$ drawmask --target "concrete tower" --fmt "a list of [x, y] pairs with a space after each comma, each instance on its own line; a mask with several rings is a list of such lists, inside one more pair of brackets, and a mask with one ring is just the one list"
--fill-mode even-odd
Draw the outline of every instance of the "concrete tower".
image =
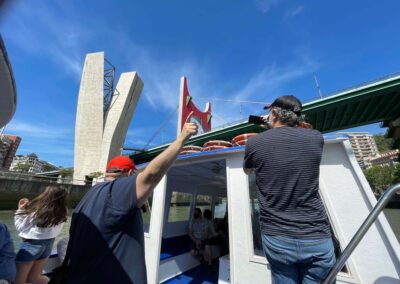
[[81, 81], [78, 100], [75, 130], [74, 161], [74, 183], [83, 183], [87, 175], [99, 171], [104, 173], [106, 165], [111, 158], [119, 153], [122, 146], [125, 140], [127, 131], [143, 87], [143, 83], [136, 72], [122, 73], [116, 88], [115, 89], [110, 102], [106, 102], [104, 93], [105, 89], [105, 82], [109, 85], [110, 81], [105, 77], [105, 63], [104, 52], [91, 53], [87, 55], [85, 61]]

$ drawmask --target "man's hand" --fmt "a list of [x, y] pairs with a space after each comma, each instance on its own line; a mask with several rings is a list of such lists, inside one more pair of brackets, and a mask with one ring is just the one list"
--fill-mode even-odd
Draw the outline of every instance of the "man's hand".
[[190, 120], [193, 114], [193, 110], [188, 116], [182, 129], [179, 139], [184, 142], [188, 140], [191, 136], [196, 135], [198, 131], [198, 125], [195, 123], [191, 123]]
[[29, 199], [27, 198], [23, 198], [19, 200], [18, 205], [18, 209], [22, 209], [29, 201]]
[[201, 240], [196, 240], [196, 246], [199, 250], [201, 247]]
[[159, 155], [151, 161], [144, 171], [138, 174], [136, 181], [136, 194], [138, 202], [138, 207], [145, 203], [145, 202], [155, 187], [157, 185], [178, 156], [184, 144], [191, 136], [196, 134], [198, 127], [196, 123], [191, 123], [189, 122], [194, 112], [191, 112], [188, 116], [185, 123], [181, 133], [177, 139], [165, 150]]
[[260, 127], [264, 129], [269, 129], [272, 127], [269, 124], [269, 115], [263, 115], [265, 116], [261, 116], [262, 121], [263, 119], [264, 124], [260, 124]]

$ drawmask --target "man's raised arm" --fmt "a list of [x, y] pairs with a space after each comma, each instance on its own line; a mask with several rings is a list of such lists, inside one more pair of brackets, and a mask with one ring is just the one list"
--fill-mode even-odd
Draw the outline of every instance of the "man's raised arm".
[[174, 162], [179, 154], [186, 141], [192, 136], [196, 134], [198, 127], [196, 123], [189, 123], [193, 113], [192, 111], [187, 118], [181, 133], [177, 139], [164, 151], [151, 161], [144, 171], [138, 174], [136, 182], [136, 193], [139, 207], [145, 202], [151, 193]]

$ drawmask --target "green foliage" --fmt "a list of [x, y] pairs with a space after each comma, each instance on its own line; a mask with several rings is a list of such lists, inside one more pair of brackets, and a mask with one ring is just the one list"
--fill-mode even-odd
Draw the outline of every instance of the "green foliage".
[[391, 148], [393, 144], [393, 139], [391, 138], [385, 138], [384, 135], [380, 134], [378, 134], [373, 136], [376, 144], [380, 153], [393, 149]]
[[390, 185], [395, 183], [400, 182], [400, 164], [394, 166], [383, 166], [375, 165], [363, 171], [374, 192], [381, 192], [387, 189]]
[[22, 172], [29, 172], [29, 170], [32, 166], [32, 163], [25, 163], [21, 162], [17, 164], [14, 168], [15, 171]]
[[400, 164], [398, 164], [394, 167], [396, 168], [394, 175], [394, 183], [400, 182]]
[[44, 165], [42, 168], [42, 172], [54, 171], [55, 169], [55, 168], [49, 165]]
[[62, 168], [61, 170], [60, 168], [60, 173], [61, 177], [64, 177], [62, 178], [66, 177], [73, 176], [74, 169], [72, 168]]
[[98, 172], [94, 172], [89, 174], [88, 177], [92, 178], [96, 178], [100, 177], [104, 175], [105, 174], [99, 171]]

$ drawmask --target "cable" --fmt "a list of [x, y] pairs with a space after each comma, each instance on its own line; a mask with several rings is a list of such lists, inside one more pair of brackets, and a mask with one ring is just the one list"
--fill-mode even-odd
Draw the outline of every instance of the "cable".
[[264, 102], [249, 101], [235, 100], [231, 100], [216, 98], [210, 98], [200, 97], [195, 99], [200, 99], [208, 101], [222, 101], [226, 102], [241, 103], [257, 104], [261, 104], [264, 105], [268, 103]]
[[166, 125], [170, 120], [172, 117], [177, 111], [179, 107], [179, 105], [177, 105], [175, 109], [173, 109], [166, 119], [165, 119], [161, 125], [149, 140], [143, 148], [143, 150], [147, 150], [147, 148], [149, 145], [154, 139], [161, 131]]

